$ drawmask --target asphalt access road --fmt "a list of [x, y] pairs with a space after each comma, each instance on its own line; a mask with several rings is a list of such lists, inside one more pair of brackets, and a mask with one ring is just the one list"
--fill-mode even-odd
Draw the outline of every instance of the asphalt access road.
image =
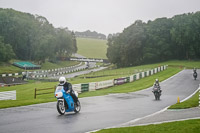
[[179, 96], [181, 100], [187, 97], [191, 94], [198, 88], [200, 79], [194, 80], [192, 76], [192, 70], [183, 70], [178, 74], [171, 78], [161, 83], [163, 93], [160, 101], [155, 101], [152, 92], [152, 88], [150, 88], [140, 91], [132, 93], [122, 94], [113, 94], [105, 96], [92, 97], [84, 98], [80, 98], [82, 109], [80, 113], [76, 114], [72, 113], [68, 113], [61, 117], [57, 112], [56, 107], [56, 102], [34, 105], [14, 108], [4, 109], [0, 109], [0, 132], [3, 133], [42, 133], [46, 132], [51, 133], [61, 133], [65, 132], [70, 133], [81, 133], [103, 128], [115, 126], [120, 125], [129, 121], [149, 115], [177, 102], [177, 97]]

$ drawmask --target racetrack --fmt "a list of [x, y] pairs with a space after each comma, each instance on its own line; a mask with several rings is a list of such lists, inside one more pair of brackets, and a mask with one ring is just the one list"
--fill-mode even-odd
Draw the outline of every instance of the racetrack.
[[82, 109], [79, 114], [74, 114], [72, 113], [61, 116], [57, 113], [56, 106], [56, 102], [34, 105], [14, 108], [4, 109], [0, 109], [0, 133], [40, 133], [48, 132], [49, 133], [61, 133], [65, 132], [70, 133], [81, 133], [103, 128], [120, 125], [129, 121], [152, 114], [164, 108], [177, 102], [177, 97], [179, 96], [181, 100], [187, 97], [195, 91], [198, 87], [200, 82], [200, 77], [195, 81], [192, 76], [192, 70], [184, 70], [179, 73], [173, 77], [161, 83], [162, 92], [161, 101], [155, 101], [152, 91], [152, 88], [150, 88], [140, 91], [132, 93], [122, 94], [113, 94], [105, 96], [92, 97], [84, 98], [80, 98]]

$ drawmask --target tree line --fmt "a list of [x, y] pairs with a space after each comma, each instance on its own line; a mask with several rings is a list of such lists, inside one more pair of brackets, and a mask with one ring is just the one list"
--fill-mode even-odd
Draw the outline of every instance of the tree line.
[[6, 62], [13, 58], [21, 60], [25, 60], [36, 61], [40, 64], [47, 60], [51, 61], [55, 61], [59, 58], [66, 58], [77, 52], [76, 38], [74, 33], [70, 31], [66, 28], [54, 28], [52, 24], [50, 24], [46, 18], [42, 16], [29, 14], [30, 13], [24, 13], [10, 9], [6, 9], [0, 8], [0, 61]]
[[185, 14], [177, 15], [171, 18], [158, 18], [153, 21], [149, 21], [146, 23], [139, 20], [136, 21], [131, 25], [123, 30], [123, 32], [116, 36], [110, 36], [108, 39], [108, 43], [107, 56], [110, 62], [114, 63], [119, 67], [132, 66], [150, 63], [154, 63], [173, 59], [186, 60], [193, 60], [200, 59], [200, 11], [195, 13], [189, 13]]
[[75, 34], [77, 37], [91, 38], [100, 39], [106, 40], [104, 39], [106, 39], [106, 35], [99, 33], [98, 33], [95, 31], [91, 32], [93, 31], [88, 30], [87, 31], [81, 32], [76, 31]]

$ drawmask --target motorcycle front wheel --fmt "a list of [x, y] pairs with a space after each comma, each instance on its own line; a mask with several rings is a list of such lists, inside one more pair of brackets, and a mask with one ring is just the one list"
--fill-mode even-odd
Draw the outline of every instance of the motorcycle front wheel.
[[57, 110], [60, 115], [64, 115], [65, 113], [65, 107], [63, 101], [59, 100], [57, 102]]
[[78, 100], [76, 104], [74, 106], [74, 112], [77, 113], [81, 110], [81, 106], [79, 100]]

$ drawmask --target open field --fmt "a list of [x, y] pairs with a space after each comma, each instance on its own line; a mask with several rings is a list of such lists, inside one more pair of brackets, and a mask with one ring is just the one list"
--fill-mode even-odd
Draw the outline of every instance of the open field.
[[98, 133], [199, 133], [200, 131], [199, 124], [200, 126], [200, 119], [196, 119], [198, 120], [188, 120], [184, 121], [174, 122], [159, 124], [153, 124], [145, 126], [143, 126], [127, 127], [121, 128], [105, 129], [95, 132]]
[[86, 38], [77, 38], [77, 43], [78, 51], [77, 53], [86, 57], [91, 58], [96, 58], [107, 59], [106, 55], [107, 49], [107, 44], [106, 46], [107, 41], [105, 40], [96, 39]]

